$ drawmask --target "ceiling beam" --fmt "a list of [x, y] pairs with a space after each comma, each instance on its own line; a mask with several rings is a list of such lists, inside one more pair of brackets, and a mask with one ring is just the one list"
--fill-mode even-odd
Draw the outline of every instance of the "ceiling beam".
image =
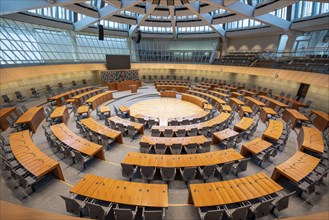
[[141, 25], [155, 9], [158, 6], [156, 5], [151, 4], [147, 3], [146, 3], [145, 12], [145, 14], [142, 14], [137, 17], [137, 23], [136, 25], [132, 25], [128, 33], [129, 33], [129, 37], [131, 37], [137, 28], [138, 29]]
[[172, 30], [173, 34], [173, 38], [175, 39], [177, 38], [176, 25], [176, 20], [174, 6], [169, 6], [169, 10], [171, 22]]
[[216, 33], [221, 37], [224, 37], [225, 35], [225, 30], [219, 25], [213, 25], [212, 22], [212, 16], [208, 13], [200, 14], [200, 5], [198, 1], [195, 2], [187, 4], [183, 4], [191, 11], [201, 20], [206, 24]]
[[27, 12], [25, 11], [41, 8], [56, 6], [63, 6], [72, 4], [77, 3], [83, 3], [86, 1], [84, 0], [57, 0], [56, 3], [51, 3], [45, 0], [35, 0], [31, 1], [27, 0], [14, 0], [16, 1], [10, 0], [0, 0], [0, 16], [8, 14], [16, 13], [21, 12]]

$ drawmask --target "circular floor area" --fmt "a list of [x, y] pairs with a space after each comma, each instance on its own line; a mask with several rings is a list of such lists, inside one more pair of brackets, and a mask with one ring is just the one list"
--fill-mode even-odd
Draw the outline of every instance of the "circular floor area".
[[141, 101], [134, 104], [129, 107], [131, 115], [141, 114], [146, 116], [159, 118], [160, 122], [160, 125], [167, 125], [168, 119], [173, 118], [188, 117], [205, 111], [198, 106], [192, 103], [174, 98], [156, 98], [158, 99], [153, 99]]

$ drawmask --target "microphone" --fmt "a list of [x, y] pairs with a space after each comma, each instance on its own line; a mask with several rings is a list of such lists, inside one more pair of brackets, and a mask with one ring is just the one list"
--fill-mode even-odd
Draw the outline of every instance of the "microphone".
[[34, 161], [42, 161], [40, 162], [44, 163], [44, 160], [39, 158], [38, 159], [34, 159]]
[[35, 153], [31, 152], [26, 152], [26, 154], [33, 154], [31, 155], [35, 156]]

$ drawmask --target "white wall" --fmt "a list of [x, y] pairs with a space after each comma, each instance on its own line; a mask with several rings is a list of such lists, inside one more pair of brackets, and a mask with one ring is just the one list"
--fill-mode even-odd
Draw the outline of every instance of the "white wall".
[[279, 40], [280, 35], [276, 34], [274, 35], [267, 35], [256, 37], [236, 38], [234, 38], [228, 39], [227, 46], [227, 52], [234, 51], [239, 51], [243, 50], [247, 51], [264, 50], [276, 50], [278, 46]]

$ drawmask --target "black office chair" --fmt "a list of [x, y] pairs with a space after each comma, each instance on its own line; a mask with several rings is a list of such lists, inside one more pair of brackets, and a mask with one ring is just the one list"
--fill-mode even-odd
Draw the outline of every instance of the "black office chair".
[[40, 93], [34, 88], [30, 88], [32, 95], [34, 95], [34, 97], [37, 97], [35, 98], [40, 97]]
[[25, 101], [26, 97], [22, 95], [20, 91], [16, 91], [15, 93], [16, 95], [16, 97], [18, 100], [19, 98], [21, 102]]
[[5, 103], [8, 103], [10, 106], [12, 101], [13, 102], [13, 100], [12, 100], [7, 96], [9, 95], [2, 95], [2, 97]]

